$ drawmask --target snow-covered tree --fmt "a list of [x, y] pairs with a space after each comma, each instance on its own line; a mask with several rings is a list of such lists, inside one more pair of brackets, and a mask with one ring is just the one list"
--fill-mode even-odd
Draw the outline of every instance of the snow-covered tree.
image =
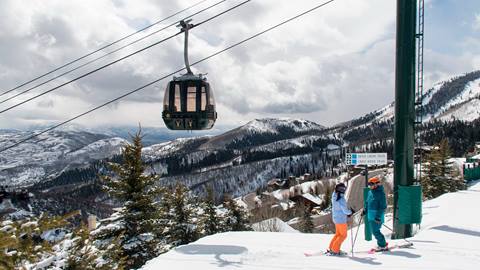
[[325, 187], [325, 193], [323, 197], [323, 199], [321, 203], [320, 208], [322, 210], [329, 210], [327, 209], [331, 208], [331, 199], [333, 192], [333, 188], [328, 184], [326, 184]]
[[242, 207], [238, 205], [234, 199], [229, 196], [225, 196], [225, 200], [223, 204], [227, 211], [226, 212], [224, 218], [224, 231], [248, 231], [252, 230], [251, 226], [249, 222], [249, 215], [247, 211]]
[[187, 187], [181, 184], [177, 184], [173, 189], [164, 193], [161, 204], [162, 211], [160, 225], [163, 229], [161, 234], [165, 245], [169, 248], [189, 243], [197, 240], [199, 236], [197, 222], [198, 224], [198, 208], [196, 198], [189, 194], [189, 191]]
[[145, 174], [145, 166], [141, 158], [142, 142], [140, 131], [132, 138], [132, 143], [125, 145], [122, 151], [122, 164], [111, 163], [110, 166], [115, 176], [106, 176], [102, 178], [105, 180], [105, 189], [110, 196], [123, 203], [123, 207], [116, 212], [110, 219], [104, 220], [99, 228], [94, 233], [98, 244], [104, 247], [109, 247], [119, 238], [121, 251], [121, 257], [125, 257], [125, 267], [129, 269], [141, 267], [148, 260], [154, 257], [158, 254], [158, 245], [159, 241], [157, 235], [158, 227], [154, 224], [158, 220], [159, 210], [155, 200], [160, 193], [160, 189], [155, 184], [157, 177], [149, 174]]
[[312, 208], [308, 205], [306, 205], [301, 207], [300, 226], [300, 231], [304, 233], [313, 233], [314, 226], [313, 221], [313, 219], [311, 213]]
[[465, 185], [459, 174], [458, 170], [454, 167], [453, 163], [449, 160], [451, 156], [451, 151], [447, 140], [443, 139], [439, 144], [434, 147], [431, 153], [427, 155], [425, 162], [425, 172], [421, 180], [424, 197], [429, 199], [437, 197], [447, 192], [453, 192], [465, 188]]
[[55, 255], [56, 250], [66, 238], [66, 227], [70, 225], [69, 219], [80, 213], [76, 211], [62, 216], [51, 216], [44, 214], [34, 218], [34, 216], [15, 221], [7, 219], [0, 222], [0, 269], [19, 269], [28, 265], [28, 269], [40, 266], [50, 266], [60, 262], [64, 258]]
[[200, 218], [201, 234], [204, 235], [211, 235], [222, 231], [221, 222], [221, 218], [218, 214], [215, 205], [213, 190], [211, 187], [207, 187], [207, 194], [205, 198], [202, 203], [202, 214]]
[[68, 257], [66, 261], [65, 270], [98, 270], [119, 269], [117, 263], [112, 260], [104, 260], [105, 252], [98, 250], [92, 242], [92, 237], [87, 227], [83, 224], [78, 228], [76, 229], [72, 235], [71, 243], [72, 243], [68, 253], [69, 253]]

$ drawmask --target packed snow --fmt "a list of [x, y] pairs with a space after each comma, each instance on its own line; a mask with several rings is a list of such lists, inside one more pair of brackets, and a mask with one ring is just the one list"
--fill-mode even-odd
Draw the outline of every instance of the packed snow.
[[[332, 235], [326, 234], [318, 234], [259, 232], [233, 232], [218, 234], [203, 238], [193, 243], [178, 247], [148, 262], [142, 269], [146, 270], [161, 269], [194, 269], [198, 270], [225, 269], [247, 269], [251, 270], [278, 269], [337, 269], [341, 270], [350, 269], [475, 269], [480, 262], [480, 248], [479, 244], [480, 230], [478, 226], [480, 219], [473, 210], [473, 206], [480, 204], [480, 182], [476, 182], [466, 191], [445, 194], [438, 198], [423, 203], [423, 220], [421, 226], [416, 235], [408, 240], [414, 243], [413, 247], [400, 249], [394, 249], [388, 252], [372, 254], [365, 252], [375, 245], [374, 241], [368, 242], [364, 240], [362, 225], [360, 228], [353, 255], [350, 253], [351, 247], [351, 236], [357, 232], [357, 226], [349, 231], [349, 236], [343, 244], [342, 249], [349, 252], [349, 256], [341, 257], [320, 255], [306, 258], [303, 253], [321, 251], [327, 248]], [[397, 243], [404, 243], [404, 240], [389, 240], [390, 245]], [[385, 226], [382, 230], [387, 236], [391, 236], [389, 230]], [[386, 226], [392, 227], [392, 222], [387, 220]]]

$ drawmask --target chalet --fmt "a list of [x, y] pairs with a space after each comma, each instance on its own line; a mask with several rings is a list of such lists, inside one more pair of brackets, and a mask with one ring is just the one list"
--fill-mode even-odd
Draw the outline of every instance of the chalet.
[[265, 192], [259, 195], [259, 204], [262, 206], [270, 206], [275, 204], [279, 202], [279, 200], [273, 195], [269, 193]]
[[281, 179], [275, 178], [267, 182], [267, 191], [272, 192], [276, 190], [289, 188], [289, 181], [286, 179]]
[[291, 198], [291, 200], [295, 202], [297, 205], [302, 206], [308, 206], [312, 208], [320, 206], [322, 203], [322, 199], [319, 197], [315, 195], [313, 195], [309, 193], [305, 193], [305, 194], [298, 195]]

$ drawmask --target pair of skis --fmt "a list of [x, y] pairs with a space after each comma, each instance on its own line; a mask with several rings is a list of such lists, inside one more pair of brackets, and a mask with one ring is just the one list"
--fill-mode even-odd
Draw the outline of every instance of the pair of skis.
[[[374, 254], [380, 252], [387, 252], [395, 249], [402, 248], [409, 248], [413, 246], [413, 243], [409, 242], [401, 244], [395, 244], [391, 246], [388, 247], [388, 249], [377, 248], [373, 248], [366, 252], [369, 254]], [[366, 253], [361, 251], [360, 251], [356, 253]]]
[[[358, 253], [362, 254], [363, 253], [372, 254], [379, 253], [388, 252], [395, 249], [404, 248], [409, 248], [413, 246], [413, 243], [409, 242], [408, 243], [400, 244], [395, 244], [391, 246], [389, 246], [387, 250], [381, 249], [373, 248], [369, 250], [361, 251], [357, 251], [353, 253]], [[332, 254], [327, 251], [325, 252], [306, 252], [303, 254], [307, 257], [318, 256], [324, 255], [325, 256], [330, 256], [345, 257], [349, 254], [348, 253], [340, 254]]]
[[331, 252], [325, 251], [322, 251], [318, 252], [304, 252], [304, 254], [306, 257], [319, 256], [323, 255], [326, 256], [336, 256], [340, 257], [345, 256], [347, 255], [338, 254], [340, 255], [329, 253]]

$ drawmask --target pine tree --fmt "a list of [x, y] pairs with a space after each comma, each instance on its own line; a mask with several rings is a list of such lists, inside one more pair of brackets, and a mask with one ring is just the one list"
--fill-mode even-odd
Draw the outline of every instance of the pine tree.
[[121, 257], [126, 257], [126, 269], [137, 268], [141, 266], [148, 260], [154, 257], [158, 254], [158, 235], [155, 223], [158, 219], [159, 209], [154, 199], [160, 194], [160, 190], [155, 184], [157, 177], [149, 174], [144, 174], [145, 166], [141, 158], [142, 143], [141, 130], [136, 135], [132, 137], [132, 143], [125, 145], [122, 150], [123, 164], [109, 163], [110, 167], [116, 177], [108, 176], [104, 176], [105, 185], [105, 189], [110, 196], [123, 203], [123, 207], [110, 220], [114, 225], [105, 224], [103, 228], [99, 228], [95, 234], [98, 240], [113, 239], [120, 238], [120, 247], [122, 251]]
[[249, 217], [247, 212], [240, 206], [239, 206], [231, 196], [225, 196], [224, 206], [227, 210], [225, 216], [224, 227], [225, 225], [224, 231], [248, 231], [252, 230], [251, 226], [249, 222]]
[[214, 197], [213, 190], [210, 185], [207, 189], [207, 194], [202, 204], [203, 213], [200, 219], [200, 223], [202, 227], [202, 235], [211, 235], [217, 233], [221, 231], [220, 218], [217, 213], [215, 206], [215, 202]]
[[331, 207], [331, 202], [330, 198], [332, 197], [333, 190], [331, 186], [328, 184], [326, 184], [325, 187], [325, 193], [323, 197], [322, 204], [321, 202], [320, 209], [322, 210], [326, 210]]
[[199, 235], [196, 223], [198, 219], [196, 215], [198, 211], [195, 199], [189, 195], [189, 191], [188, 188], [181, 184], [177, 184], [174, 189], [164, 193], [164, 197], [162, 199], [162, 210], [160, 226], [164, 227], [162, 233], [167, 249], [180, 245], [187, 244], [198, 239]]
[[421, 180], [424, 197], [428, 199], [437, 197], [447, 192], [453, 192], [465, 188], [465, 184], [461, 178], [458, 171], [449, 160], [451, 156], [451, 151], [447, 140], [443, 139], [439, 144], [435, 146], [430, 154], [428, 154], [425, 163], [425, 173]]
[[300, 231], [302, 231], [304, 233], [313, 233], [314, 228], [313, 219], [311, 213], [312, 207], [311, 209], [310, 205], [304, 205], [301, 209], [302, 214], [300, 218]]

